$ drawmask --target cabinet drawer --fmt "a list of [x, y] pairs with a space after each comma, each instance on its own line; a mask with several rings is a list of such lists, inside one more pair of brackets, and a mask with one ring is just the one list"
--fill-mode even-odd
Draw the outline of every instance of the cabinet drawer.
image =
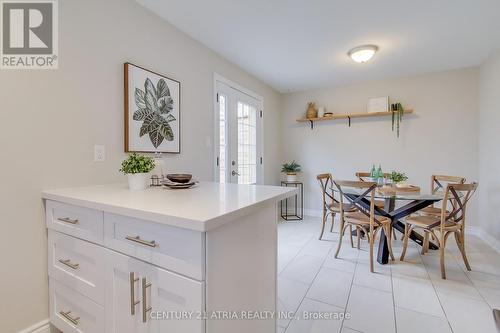
[[205, 238], [203, 233], [133, 218], [112, 214], [104, 213], [104, 220], [105, 229], [104, 234], [104, 242], [107, 247], [162, 267], [199, 280], [204, 280], [204, 269], [205, 259], [204, 250]]
[[48, 252], [49, 276], [90, 298], [100, 304], [104, 304], [104, 289], [105, 249], [100, 246], [57, 232], [49, 230], [48, 241], [49, 247]]
[[103, 212], [96, 210], [80, 207], [49, 200], [46, 200], [46, 222], [48, 228], [83, 239], [100, 244], [103, 244]]
[[55, 325], [57, 328], [66, 333], [104, 333], [104, 308], [88, 298], [73, 290], [67, 287], [53, 279], [49, 279], [50, 318], [51, 323]]

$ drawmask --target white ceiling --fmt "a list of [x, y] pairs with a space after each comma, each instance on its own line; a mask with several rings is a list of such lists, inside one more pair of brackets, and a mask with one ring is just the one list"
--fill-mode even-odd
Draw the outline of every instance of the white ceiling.
[[[478, 65], [493, 51], [500, 48], [500, 0], [279, 0], [136, 0], [186, 33], [281, 92], [303, 90], [347, 83]], [[346, 54], [349, 49], [362, 44], [376, 44], [381, 48], [371, 61], [365, 64], [358, 64], [351, 61]]]

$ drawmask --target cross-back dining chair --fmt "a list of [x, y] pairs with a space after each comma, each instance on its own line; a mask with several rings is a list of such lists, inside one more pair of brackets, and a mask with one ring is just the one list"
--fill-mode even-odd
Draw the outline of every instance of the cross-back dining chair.
[[[331, 216], [331, 223], [330, 232], [333, 232], [334, 223], [335, 215], [341, 211], [340, 206], [340, 202], [335, 197], [332, 188], [333, 185], [332, 180], [332, 175], [329, 173], [325, 173], [317, 175], [317, 179], [320, 185], [322, 193], [322, 227], [320, 235], [318, 240], [321, 240], [323, 236], [328, 216]], [[344, 210], [349, 211], [355, 210], [353, 206], [347, 205], [344, 208]]]
[[409, 235], [413, 229], [421, 229], [424, 233], [423, 253], [427, 252], [429, 247], [429, 235], [431, 235], [437, 240], [440, 252], [440, 265], [442, 278], [446, 280], [445, 263], [445, 248], [448, 237], [452, 234], [454, 234], [457, 245], [460, 251], [467, 270], [471, 270], [466, 254], [465, 247], [465, 235], [466, 211], [467, 205], [470, 199], [477, 190], [478, 183], [472, 183], [468, 184], [447, 184], [442, 202], [441, 212], [440, 216], [426, 215], [406, 217], [403, 248], [400, 259], [403, 262], [406, 253]]
[[[360, 181], [373, 181], [373, 179], [371, 177], [371, 173], [367, 172], [356, 172], [355, 175], [358, 179]], [[385, 202], [382, 200], [375, 200], [375, 206], [379, 207], [383, 210], [385, 206]], [[389, 178], [389, 174], [387, 173], [383, 173], [383, 177], [386, 181]]]
[[[439, 191], [444, 191], [448, 184], [461, 184], [465, 183], [466, 179], [465, 177], [456, 176], [440, 175], [431, 175], [431, 194], [435, 194]], [[423, 209], [418, 212], [422, 215], [441, 216], [441, 207], [430, 206]], [[453, 198], [451, 198], [452, 204], [453, 206]]]
[[[332, 180], [340, 193], [340, 223], [339, 242], [334, 258], [338, 258], [342, 243], [343, 236], [348, 226], [355, 227], [358, 237], [358, 241], [357, 245], [359, 250], [359, 237], [362, 230], [367, 237], [369, 242], [370, 256], [370, 271], [374, 273], [373, 256], [375, 239], [379, 230], [384, 230], [387, 236], [389, 252], [392, 260], [394, 260], [391, 241], [392, 229], [391, 221], [389, 218], [375, 214], [375, 191], [378, 185], [374, 182], [339, 180]], [[347, 203], [356, 208], [356, 211], [345, 211], [341, 208]], [[346, 195], [348, 187], [360, 191], [354, 196]], [[371, 204], [367, 208], [366, 200]]]

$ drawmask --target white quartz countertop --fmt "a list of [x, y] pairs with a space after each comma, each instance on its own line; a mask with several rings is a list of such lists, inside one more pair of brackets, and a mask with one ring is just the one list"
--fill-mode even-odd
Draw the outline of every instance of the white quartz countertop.
[[207, 231], [242, 216], [249, 214], [263, 204], [270, 202], [276, 202], [297, 193], [297, 189], [287, 187], [255, 185], [223, 184], [211, 182], [201, 182], [189, 189], [176, 190], [160, 187], [152, 188], [142, 191], [129, 191], [127, 184], [112, 184], [49, 190], [42, 191], [42, 198], [103, 211], [137, 218], [198, 231]]

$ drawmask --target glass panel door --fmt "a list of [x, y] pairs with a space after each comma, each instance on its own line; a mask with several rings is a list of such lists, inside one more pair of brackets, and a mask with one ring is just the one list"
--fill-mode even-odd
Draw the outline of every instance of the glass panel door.
[[217, 130], [217, 156], [218, 162], [216, 176], [217, 180], [222, 183], [229, 182], [241, 184], [257, 184], [262, 183], [262, 153], [261, 144], [262, 102], [244, 93], [221, 82], [217, 82], [217, 96], [218, 100], [216, 114]]

